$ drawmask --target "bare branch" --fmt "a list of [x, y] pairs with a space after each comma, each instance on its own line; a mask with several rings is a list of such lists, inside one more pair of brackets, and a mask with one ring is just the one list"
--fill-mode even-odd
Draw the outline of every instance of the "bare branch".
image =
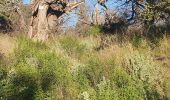
[[80, 5], [84, 3], [85, 2], [79, 2], [73, 5], [71, 5], [64, 10], [66, 12], [64, 13], [69, 13], [70, 11], [74, 9]]

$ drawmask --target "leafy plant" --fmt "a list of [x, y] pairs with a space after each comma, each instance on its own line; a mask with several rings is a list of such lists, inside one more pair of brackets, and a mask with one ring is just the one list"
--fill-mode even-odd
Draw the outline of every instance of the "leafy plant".
[[84, 53], [85, 55], [86, 45], [85, 44], [81, 44], [76, 37], [70, 36], [67, 36], [63, 37], [60, 41], [60, 43], [63, 48], [70, 56], [74, 56], [78, 58], [80, 58]]

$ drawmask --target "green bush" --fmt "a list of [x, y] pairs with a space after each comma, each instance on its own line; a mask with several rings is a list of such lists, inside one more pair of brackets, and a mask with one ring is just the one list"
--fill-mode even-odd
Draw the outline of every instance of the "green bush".
[[86, 45], [82, 44], [78, 41], [79, 40], [75, 38], [77, 37], [70, 36], [67, 36], [63, 37], [61, 40], [60, 38], [60, 43], [63, 48], [68, 54], [68, 55], [78, 58], [80, 58], [84, 53], [85, 55]]
[[114, 88], [118, 91], [115, 93], [118, 93], [118, 98], [122, 100], [134, 100], [138, 99], [140, 100], [144, 99], [145, 92], [144, 90], [143, 83], [138, 79], [129, 75], [128, 74], [126, 71], [121, 68], [117, 67], [119, 68], [116, 68], [113, 75], [112, 81], [114, 84]]
[[[147, 52], [137, 51], [133, 51], [123, 56], [120, 62], [116, 62], [116, 57], [114, 56], [105, 57], [104, 61], [99, 54], [100, 52], [93, 50], [89, 50], [90, 54], [86, 55], [87, 50], [86, 46], [81, 48], [82, 45], [79, 40], [71, 36], [67, 36], [60, 39], [60, 43], [62, 48], [68, 53], [70, 57], [75, 59], [75, 62], [65, 57], [56, 54], [54, 49], [50, 48], [52, 44], [48, 44], [40, 42], [35, 42], [29, 39], [21, 37], [17, 41], [18, 45], [14, 51], [10, 56], [6, 62], [0, 62], [0, 99], [4, 99], [9, 100], [13, 99], [20, 100], [39, 100], [43, 99], [56, 100], [107, 100], [151, 100], [168, 99], [166, 95], [166, 87], [164, 79], [162, 76], [162, 66], [156, 63], [152, 57], [151, 53]], [[80, 58], [85, 58], [82, 62], [77, 56], [74, 56], [78, 54]], [[157, 86], [160, 86], [161, 91], [157, 89]], [[125, 54], [121, 51], [117, 53]], [[87, 57], [82, 57], [83, 54]], [[161, 95], [160, 91], [163, 93]], [[117, 64], [122, 63], [124, 64]]]
[[156, 80], [160, 80], [158, 81], [162, 82], [162, 71], [163, 71], [161, 67], [162, 66], [160, 66], [153, 61], [153, 59], [149, 53], [147, 55], [147, 52], [145, 56], [145, 54], [141, 54], [140, 52], [136, 51], [132, 54], [131, 54], [129, 59], [128, 59], [130, 68], [131, 72], [132, 75], [137, 77], [142, 80], [146, 82], [146, 81], [149, 82], [153, 82], [155, 81], [156, 83]]
[[[31, 100], [38, 97], [35, 96], [40, 96], [50, 90], [51, 90], [53, 85], [56, 85], [56, 87], [65, 87], [64, 84], [67, 84], [67, 80], [68, 81], [72, 79], [68, 78], [70, 74], [68, 71], [68, 61], [65, 59], [59, 57], [44, 43], [30, 41], [29, 39], [21, 38], [18, 41], [18, 46], [15, 50], [15, 60], [10, 68], [11, 68], [7, 74], [7, 79], [9, 79], [9, 86], [14, 87], [10, 89], [11, 94], [7, 95], [7, 97], [1, 97], [4, 98], [11, 99], [9, 98], [18, 99], [26, 99]], [[42, 98], [45, 98], [45, 94], [44, 97]]]
[[142, 36], [139, 34], [134, 34], [134, 35], [131, 40], [132, 40], [132, 44], [136, 47], [141, 47], [143, 40]]
[[90, 33], [89, 31], [89, 35], [97, 36], [97, 35], [101, 34], [101, 27], [97, 25], [96, 25], [92, 27]]
[[[77, 78], [76, 80], [79, 82], [81, 93], [82, 93], [86, 96], [83, 98], [92, 98], [95, 100], [117, 100], [134, 100], [138, 99], [142, 100], [145, 98], [145, 94], [144, 85], [142, 81], [135, 77], [135, 78], [130, 75], [123, 69], [122, 68], [124, 67], [116, 67], [111, 64], [110, 67], [114, 70], [109, 70], [109, 77], [105, 77], [104, 68], [104, 66], [102, 62], [96, 57], [92, 57], [87, 63], [86, 66], [83, 66], [79, 68]], [[91, 93], [90, 95], [89, 89], [92, 88], [96, 91]]]
[[103, 74], [103, 67], [101, 61], [96, 57], [92, 57], [92, 59], [91, 57], [86, 65], [85, 70], [84, 68], [84, 72], [83, 75], [84, 73], [89, 82], [90, 86], [93, 86], [91, 87], [96, 88], [97, 84], [102, 80]]
[[157, 90], [157, 86], [160, 86], [162, 88], [162, 92], [164, 92], [163, 89], [164, 85], [163, 87], [164, 80], [165, 81], [163, 77], [163, 67], [158, 64], [154, 62], [152, 57], [151, 57], [148, 52], [148, 54], [142, 54], [137, 51], [136, 51], [132, 54], [131, 55], [129, 59], [128, 58], [129, 63], [129, 67], [130, 73], [129, 73], [130, 75], [139, 79], [138, 81], [142, 81], [143, 82], [143, 86], [145, 90], [146, 94], [145, 93], [146, 97], [144, 97], [152, 100], [156, 99], [160, 99], [160, 92], [161, 91]]

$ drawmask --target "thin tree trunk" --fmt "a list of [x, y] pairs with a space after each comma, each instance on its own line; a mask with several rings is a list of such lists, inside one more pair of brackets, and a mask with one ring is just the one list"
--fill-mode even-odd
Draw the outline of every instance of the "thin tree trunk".
[[94, 21], [95, 19], [95, 24], [98, 25], [99, 23], [99, 15], [100, 11], [99, 6], [97, 3], [95, 7], [96, 8], [95, 13], [95, 17]]

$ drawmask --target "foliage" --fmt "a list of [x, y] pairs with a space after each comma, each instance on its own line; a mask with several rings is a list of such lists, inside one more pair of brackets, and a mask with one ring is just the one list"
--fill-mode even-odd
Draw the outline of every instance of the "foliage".
[[[89, 36], [80, 40], [72, 36], [63, 36], [56, 40], [55, 44], [47, 42], [36, 42], [31, 40], [24, 37], [21, 37], [16, 40], [18, 44], [15, 49], [13, 53], [3, 61], [0, 65], [0, 97], [3, 99], [15, 99], [19, 100], [26, 99], [30, 100], [39, 99], [83, 100], [137, 100], [135, 99], [143, 100], [150, 99], [148, 100], [163, 99], [168, 99], [166, 85], [167, 81], [164, 77], [164, 65], [153, 59], [154, 55], [158, 51], [150, 51], [149, 45], [145, 44], [143, 49], [143, 44], [138, 46], [137, 48], [130, 43], [129, 42], [125, 45], [118, 45], [119, 42], [115, 41], [116, 43], [109, 45], [113, 47], [107, 47], [100, 51], [95, 51], [95, 48], [88, 47], [94, 50], [89, 50], [87, 45], [81, 50], [76, 48], [79, 48], [85, 40], [91, 38]], [[55, 49], [62, 50], [67, 54], [58, 54]], [[53, 48], [56, 43], [60, 43], [60, 46]], [[162, 46], [168, 48], [168, 44], [162, 44]], [[82, 55], [78, 57], [73, 55], [73, 53]], [[167, 55], [167, 51], [170, 49], [166, 49], [165, 52]], [[91, 52], [87, 55], [86, 52]], [[94, 36], [93, 39], [97, 39]]]
[[21, 0], [1, 0], [0, 3], [0, 15], [3, 15], [7, 17], [10, 17], [10, 14], [13, 14], [10, 12], [15, 12], [16, 6], [18, 6], [18, 4], [21, 4]]
[[87, 48], [86, 49], [86, 44], [82, 44], [78, 42], [80, 41], [75, 37], [70, 36], [66, 36], [60, 39], [60, 43], [63, 48], [68, 54], [69, 55], [70, 55], [74, 56], [78, 58], [84, 54], [85, 54], [85, 52]]
[[96, 36], [100, 34], [101, 32], [101, 27], [98, 25], [96, 25], [92, 27], [90, 33], [89, 31], [89, 35], [93, 35]]
[[[87, 26], [85, 31], [83, 25], [81, 31], [87, 35], [81, 34], [75, 35], [75, 34], [60, 36], [54, 41], [34, 41], [25, 37], [16, 37], [17, 46], [11, 54], [0, 59], [0, 99], [11, 100], [11, 99], [22, 100], [52, 99], [63, 100], [138, 100], [158, 100], [169, 99], [168, 94], [170, 91], [168, 87], [170, 74], [169, 68], [170, 64], [170, 54], [169, 52], [170, 48], [169, 39], [163, 37], [167, 30], [169, 24], [170, 4], [169, 0], [130, 0], [124, 3], [128, 5], [123, 7], [127, 9], [120, 10], [118, 15], [113, 14], [109, 16], [107, 11], [108, 23], [103, 24], [111, 32], [115, 32], [117, 35], [104, 35], [101, 31], [103, 28], [99, 25], [97, 25]], [[9, 19], [21, 1], [17, 0], [12, 1], [8, 0], [0, 0], [0, 19]], [[139, 24], [140, 28], [134, 30], [134, 33], [126, 31], [129, 26], [129, 22], [135, 25]], [[166, 25], [159, 27], [157, 21], [163, 21], [167, 22]], [[109, 0], [104, 1], [99, 3], [108, 9], [104, 3]], [[56, 9], [54, 5], [49, 6]], [[66, 4], [64, 1], [64, 5], [66, 8]], [[38, 14], [36, 10], [34, 14]], [[16, 19], [16, 16], [11, 17]], [[130, 8], [132, 10], [125, 10]], [[65, 13], [62, 10], [61, 13]], [[48, 3], [52, 2], [53, 0]]]
[[156, 2], [149, 2], [149, 0], [147, 5], [146, 3], [146, 7], [143, 14], [142, 15], [144, 16], [144, 20], [150, 21], [155, 20], [157, 20], [163, 18], [163, 19], [167, 17], [166, 15], [167, 13], [169, 17], [170, 8], [168, 7], [170, 7], [169, 2], [168, 0], [164, 0], [164, 1], [159, 0]]
[[68, 63], [65, 59], [60, 58], [56, 56], [54, 52], [49, 49], [44, 43], [39, 42], [35, 43], [28, 39], [22, 38], [18, 40], [19, 44], [17, 49], [16, 47], [15, 53], [14, 51], [15, 57], [12, 59], [16, 59], [12, 64], [8, 70], [5, 82], [6, 83], [2, 90], [10, 88], [10, 89], [3, 93], [1, 97], [5, 99], [11, 99], [9, 98], [18, 99], [31, 99], [38, 98], [35, 96], [39, 96], [43, 95], [44, 96], [40, 98], [46, 98], [44, 94], [51, 89], [54, 84], [57, 84], [57, 87], [64, 87], [66, 81], [67, 84], [67, 81], [63, 80], [65, 76], [66, 77], [70, 77], [66, 74], [69, 74], [67, 69]]

